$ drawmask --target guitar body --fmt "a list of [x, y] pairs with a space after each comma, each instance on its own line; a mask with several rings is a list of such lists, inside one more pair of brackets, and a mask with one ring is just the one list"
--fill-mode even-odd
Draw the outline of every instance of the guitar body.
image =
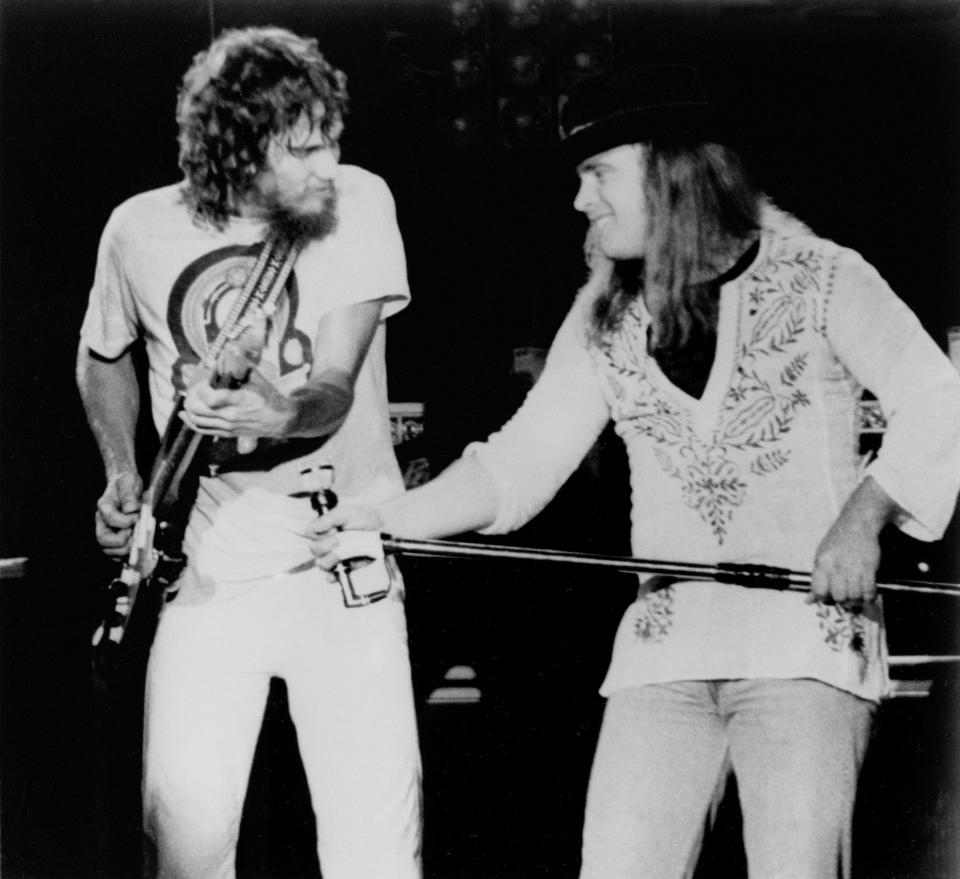
[[[182, 550], [183, 536], [199, 482], [200, 466], [208, 465], [215, 472], [217, 459], [251, 450], [257, 444], [252, 438], [242, 437], [243, 446], [233, 442], [221, 442], [190, 429], [181, 418], [185, 397], [179, 396], [163, 436], [143, 498], [128, 557], [118, 577], [108, 585], [104, 616], [92, 639], [95, 675], [106, 685], [121, 674], [124, 667], [136, 674], [144, 668], [163, 602], [175, 586], [186, 563]], [[245, 384], [263, 349], [269, 321], [299, 251], [298, 243], [272, 236], [264, 246], [217, 338], [213, 341], [198, 367], [213, 387], [237, 388]]]
[[187, 562], [181, 546], [189, 513], [195, 499], [199, 476], [211, 439], [188, 428], [179, 417], [183, 404], [182, 396], [178, 401], [164, 434], [144, 496], [130, 554], [119, 574], [108, 586], [103, 619], [93, 638], [95, 672], [104, 684], [114, 686], [122, 675], [135, 673], [144, 668], [164, 600], [169, 596]]

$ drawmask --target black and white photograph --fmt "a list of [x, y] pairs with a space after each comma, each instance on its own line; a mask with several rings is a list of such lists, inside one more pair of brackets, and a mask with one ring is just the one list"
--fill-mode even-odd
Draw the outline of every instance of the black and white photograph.
[[0, 0], [0, 876], [17, 879], [957, 879], [960, 862], [960, 0]]

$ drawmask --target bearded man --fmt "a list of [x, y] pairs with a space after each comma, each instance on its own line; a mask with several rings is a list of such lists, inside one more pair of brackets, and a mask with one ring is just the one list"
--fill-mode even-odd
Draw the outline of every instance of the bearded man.
[[[195, 59], [184, 77], [177, 104], [182, 182], [133, 196], [114, 210], [103, 233], [78, 355], [78, 385], [105, 464], [106, 487], [96, 509], [96, 537], [109, 556], [126, 556], [142, 502], [134, 439], [140, 395], [131, 346], [145, 338], [153, 421], [161, 433], [172, 417], [210, 441], [182, 543], [188, 561], [160, 618], [147, 669], [143, 791], [145, 829], [151, 853], [145, 869], [165, 877], [231, 877], [245, 793], [271, 678], [283, 677], [317, 821], [318, 853], [324, 876], [336, 879], [409, 879], [420, 875], [420, 763], [413, 706], [401, 583], [394, 569], [382, 600], [347, 606], [340, 590], [315, 569], [304, 530], [314, 513], [300, 478], [303, 471], [332, 463], [343, 499], [380, 501], [404, 490], [391, 445], [384, 362], [385, 320], [409, 302], [405, 258], [391, 194], [382, 178], [338, 160], [347, 104], [346, 76], [326, 61], [314, 41], [275, 27], [226, 31]], [[238, 302], [267, 274], [274, 279], [273, 295], [236, 324]]]

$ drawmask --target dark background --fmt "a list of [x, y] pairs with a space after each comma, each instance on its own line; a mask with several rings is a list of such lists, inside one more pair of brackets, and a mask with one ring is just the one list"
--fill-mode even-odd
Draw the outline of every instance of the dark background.
[[[259, 0], [3, 0], [0, 4], [0, 321], [0, 558], [28, 557], [27, 574], [0, 582], [0, 673], [0, 853], [4, 877], [131, 876], [136, 849], [136, 712], [103, 709], [89, 685], [87, 643], [96, 597], [111, 573], [93, 545], [91, 509], [102, 487], [101, 467], [73, 385], [73, 361], [100, 232], [113, 205], [139, 191], [169, 183], [178, 177], [173, 112], [177, 83], [193, 55], [224, 27], [274, 23], [317, 37], [328, 58], [349, 74], [353, 102], [343, 158], [382, 174], [393, 188], [407, 251], [414, 304], [390, 323], [390, 399], [426, 402], [426, 429], [420, 451], [438, 468], [514, 410], [524, 385], [511, 370], [513, 348], [547, 345], [583, 276], [579, 252], [583, 228], [570, 207], [576, 176], [554, 159], [552, 127], [527, 129], [503, 102], [525, 96], [503, 70], [522, 45], [539, 47], [546, 63], [531, 92], [550, 109], [569, 81], [569, 48], [579, 35], [591, 38], [597, 58], [613, 63], [692, 62], [743, 126], [752, 167], [776, 201], [821, 232], [865, 253], [944, 347], [947, 327], [960, 324], [960, 33], [956, 1], [694, 2], [534, 3], [543, 15], [525, 28], [511, 28], [509, 0], [480, 4], [479, 29], [458, 34], [452, 0]], [[583, 791], [602, 703], [596, 695], [618, 616], [632, 595], [624, 580], [424, 560], [407, 564], [411, 647], [420, 704], [426, 778], [427, 876], [575, 876]], [[866, 774], [858, 823], [857, 875], [863, 879], [954, 876], [956, 685], [952, 675], [925, 670], [934, 681], [930, 697], [885, 704]], [[247, 876], [315, 876], [309, 815], [279, 686], [270, 705], [241, 842], [240, 872]], [[517, 543], [610, 552], [627, 552], [622, 461], [607, 437], [547, 512], [515, 537]], [[959, 653], [954, 603], [916, 598], [889, 602], [892, 653]], [[906, 575], [923, 559], [937, 578], [958, 579], [956, 522], [942, 544], [927, 548], [891, 536], [885, 564]], [[454, 662], [474, 666], [484, 698], [474, 706], [430, 706], [424, 699]], [[698, 875], [737, 876], [743, 869], [736, 843], [737, 815], [725, 810]], [[482, 74], [475, 84], [456, 87], [454, 60], [467, 43]]]

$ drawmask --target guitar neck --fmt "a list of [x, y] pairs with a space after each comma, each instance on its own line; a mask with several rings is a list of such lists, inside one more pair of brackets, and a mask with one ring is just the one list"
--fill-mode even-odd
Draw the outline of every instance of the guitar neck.
[[144, 495], [144, 501], [150, 503], [157, 518], [162, 518], [166, 511], [172, 507], [180, 496], [184, 480], [197, 457], [197, 454], [210, 438], [191, 430], [180, 418], [185, 399], [180, 396], [170, 418], [151, 472], [150, 480]]

